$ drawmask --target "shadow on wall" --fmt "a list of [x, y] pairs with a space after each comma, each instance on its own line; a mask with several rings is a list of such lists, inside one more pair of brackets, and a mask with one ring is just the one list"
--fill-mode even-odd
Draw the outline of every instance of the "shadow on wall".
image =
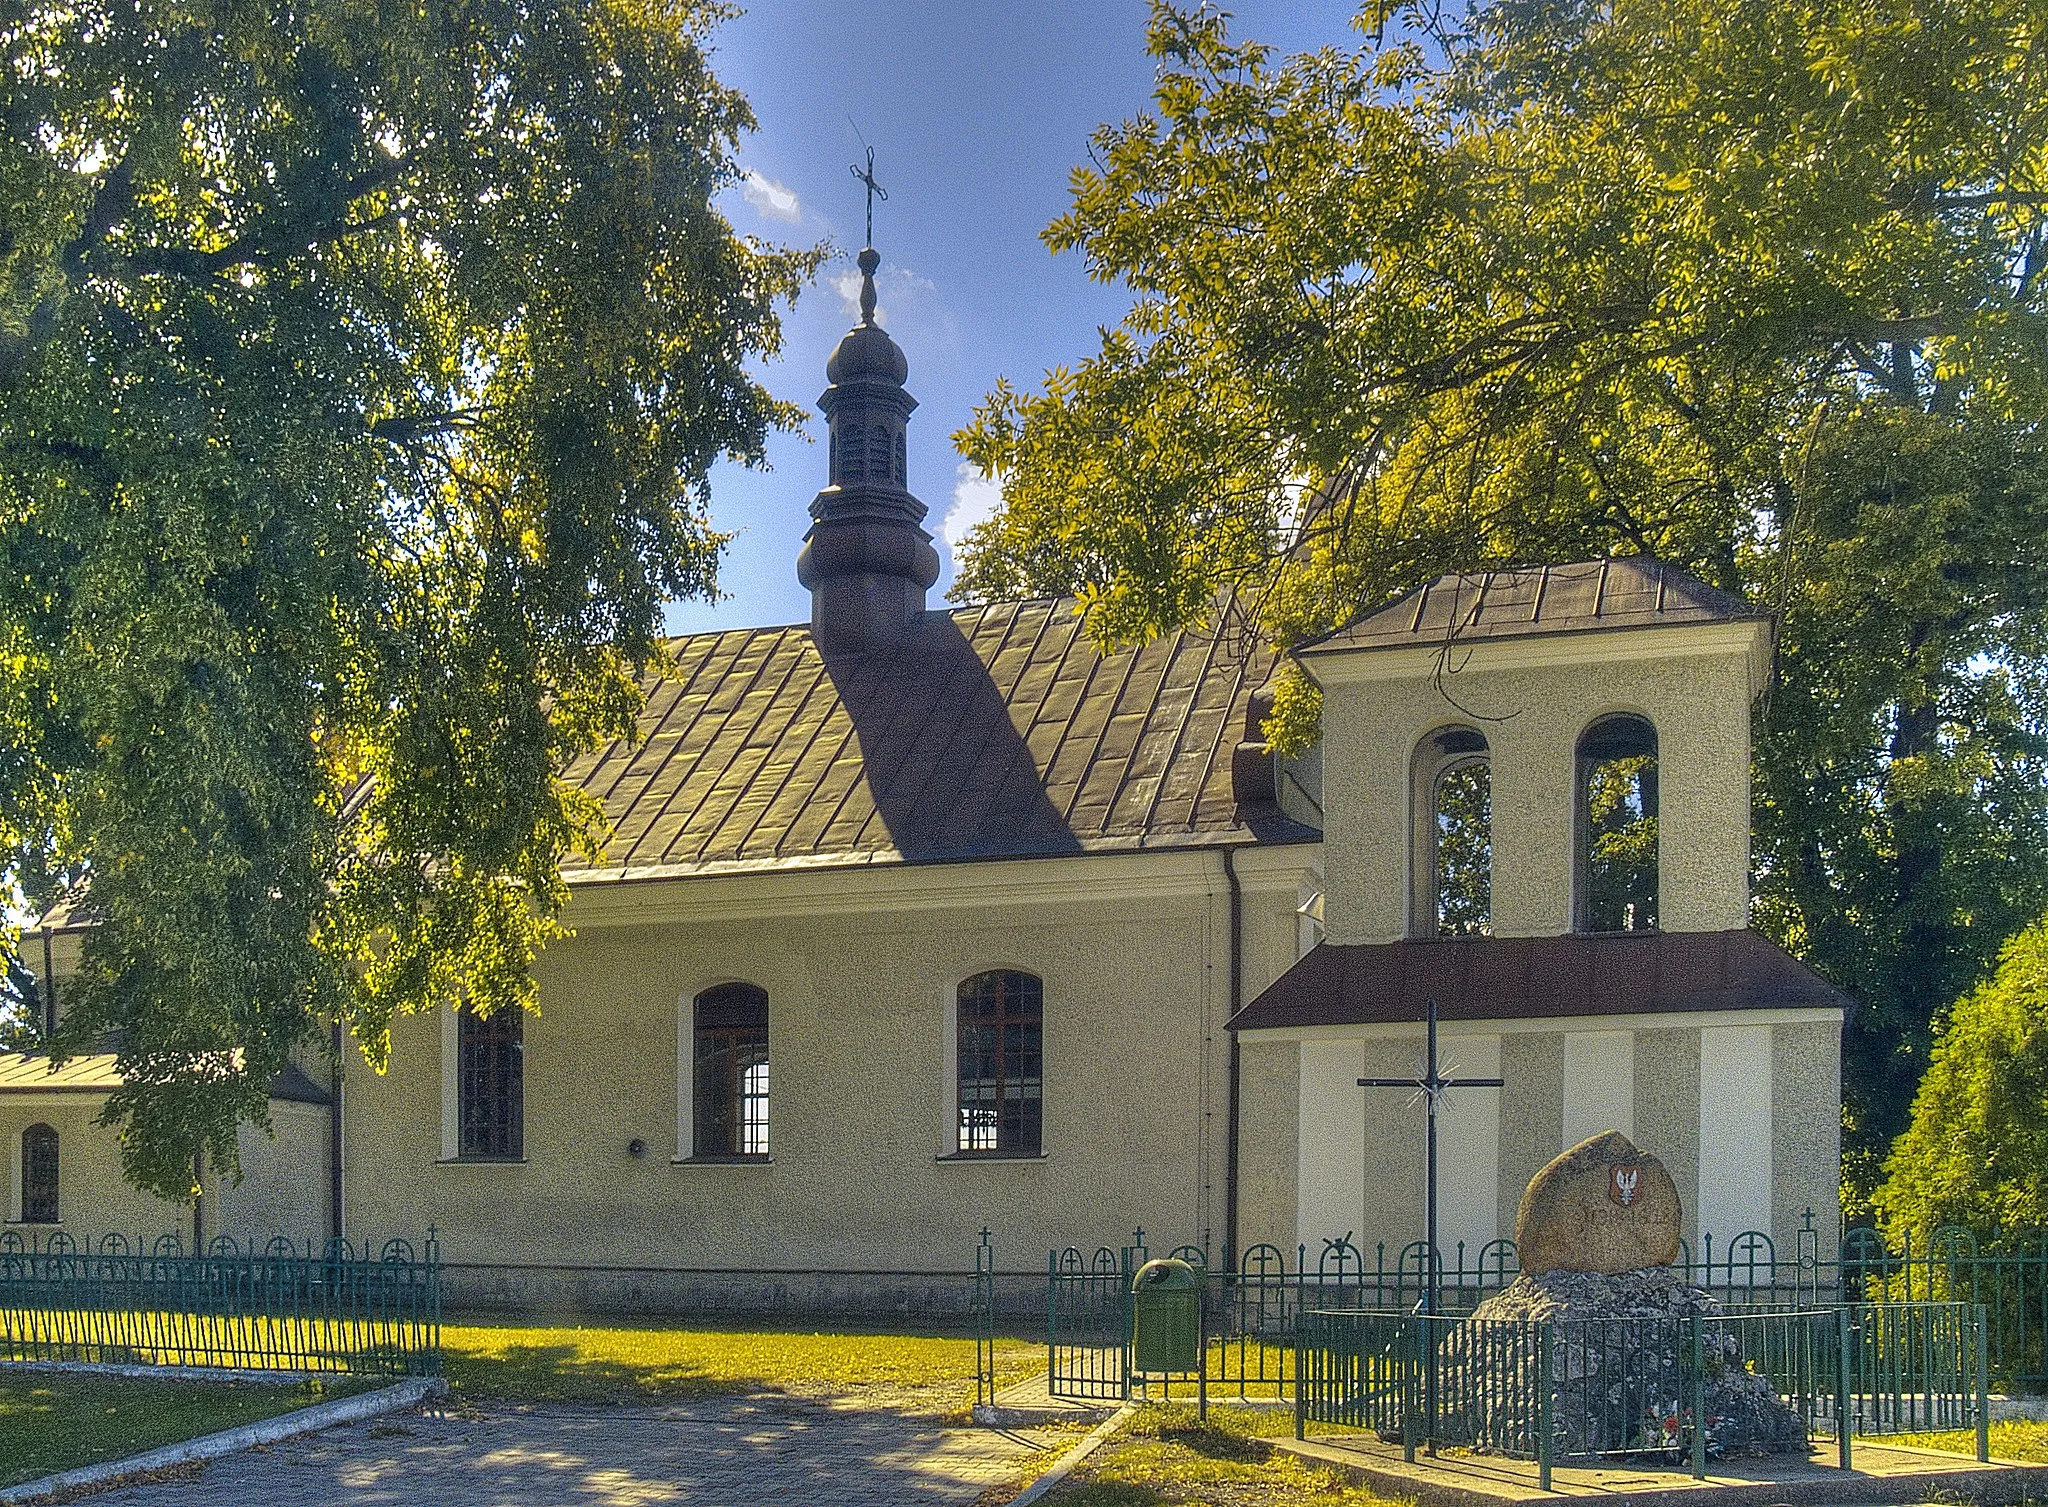
[[984, 856], [1051, 855], [1081, 852], [1081, 843], [1050, 794], [1030, 748], [1018, 730], [988, 667], [950, 613], [931, 612], [895, 647], [861, 656], [827, 660], [826, 669], [852, 722], [865, 768], [865, 791], [875, 807], [859, 846], [880, 847], [876, 822], [905, 859], [912, 861]]

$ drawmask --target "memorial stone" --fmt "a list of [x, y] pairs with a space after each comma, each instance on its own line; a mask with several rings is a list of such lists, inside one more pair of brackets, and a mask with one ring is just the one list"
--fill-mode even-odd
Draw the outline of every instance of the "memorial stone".
[[1675, 1184], [1659, 1158], [1640, 1151], [1619, 1131], [1609, 1131], [1584, 1140], [1552, 1160], [1530, 1181], [1519, 1206], [1515, 1235], [1522, 1271], [1534, 1275], [1554, 1271], [1612, 1274], [1670, 1265], [1678, 1255], [1682, 1214]]

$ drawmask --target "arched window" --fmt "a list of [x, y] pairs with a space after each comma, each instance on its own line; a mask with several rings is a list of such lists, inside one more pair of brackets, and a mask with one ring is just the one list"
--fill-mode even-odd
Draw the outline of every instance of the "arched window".
[[1422, 741], [1415, 756], [1416, 876], [1415, 932], [1419, 935], [1459, 936], [1491, 933], [1491, 775], [1488, 745], [1483, 735], [1470, 728], [1447, 728]]
[[21, 1146], [22, 1222], [34, 1224], [54, 1224], [59, 1222], [59, 1136], [48, 1124], [35, 1124], [23, 1131]]
[[847, 423], [833, 428], [836, 462], [831, 474], [838, 481], [845, 482], [862, 480], [865, 459], [863, 427], [855, 423]]
[[1043, 1032], [1042, 981], [1020, 971], [998, 970], [978, 974], [960, 983], [957, 998], [957, 1152], [968, 1155], [1037, 1156], [1042, 1150]]
[[710, 1159], [766, 1158], [770, 1153], [768, 998], [764, 990], [747, 983], [728, 983], [701, 992], [694, 1001], [693, 1156]]
[[895, 463], [894, 478], [897, 485], [907, 487], [907, 458], [906, 435], [899, 431], [895, 436]]
[[1577, 926], [1588, 932], [1654, 931], [1658, 923], [1658, 806], [1657, 739], [1653, 726], [1639, 716], [1619, 715], [1596, 721], [1580, 738], [1577, 751]]
[[459, 1157], [482, 1160], [519, 1160], [523, 1158], [523, 1010], [517, 1007], [500, 1008], [487, 1018], [480, 1018], [465, 1006], [457, 1015], [457, 1093], [459, 1136], [457, 1151]]

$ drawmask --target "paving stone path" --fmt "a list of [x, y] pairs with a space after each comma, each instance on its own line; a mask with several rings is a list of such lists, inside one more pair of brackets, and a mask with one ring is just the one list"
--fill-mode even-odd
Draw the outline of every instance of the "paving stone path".
[[883, 1408], [753, 1396], [652, 1407], [522, 1406], [470, 1411], [430, 1409], [333, 1429], [208, 1464], [199, 1476], [116, 1490], [93, 1498], [93, 1507], [549, 1507], [640, 1507], [679, 1502], [690, 1507], [748, 1507], [765, 1503], [801, 1503], [808, 1507], [889, 1507], [971, 1503], [987, 1488], [1016, 1477], [1026, 1455], [1054, 1441], [1049, 1437], [974, 1428], [944, 1428], [932, 1419]]

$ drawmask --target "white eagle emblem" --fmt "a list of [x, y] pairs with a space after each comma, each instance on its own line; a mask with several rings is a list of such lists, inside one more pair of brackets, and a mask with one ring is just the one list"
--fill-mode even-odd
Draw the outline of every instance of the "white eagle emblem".
[[1642, 1169], [1637, 1166], [1614, 1165], [1610, 1169], [1610, 1196], [1613, 1201], [1625, 1208], [1631, 1206], [1639, 1188]]

